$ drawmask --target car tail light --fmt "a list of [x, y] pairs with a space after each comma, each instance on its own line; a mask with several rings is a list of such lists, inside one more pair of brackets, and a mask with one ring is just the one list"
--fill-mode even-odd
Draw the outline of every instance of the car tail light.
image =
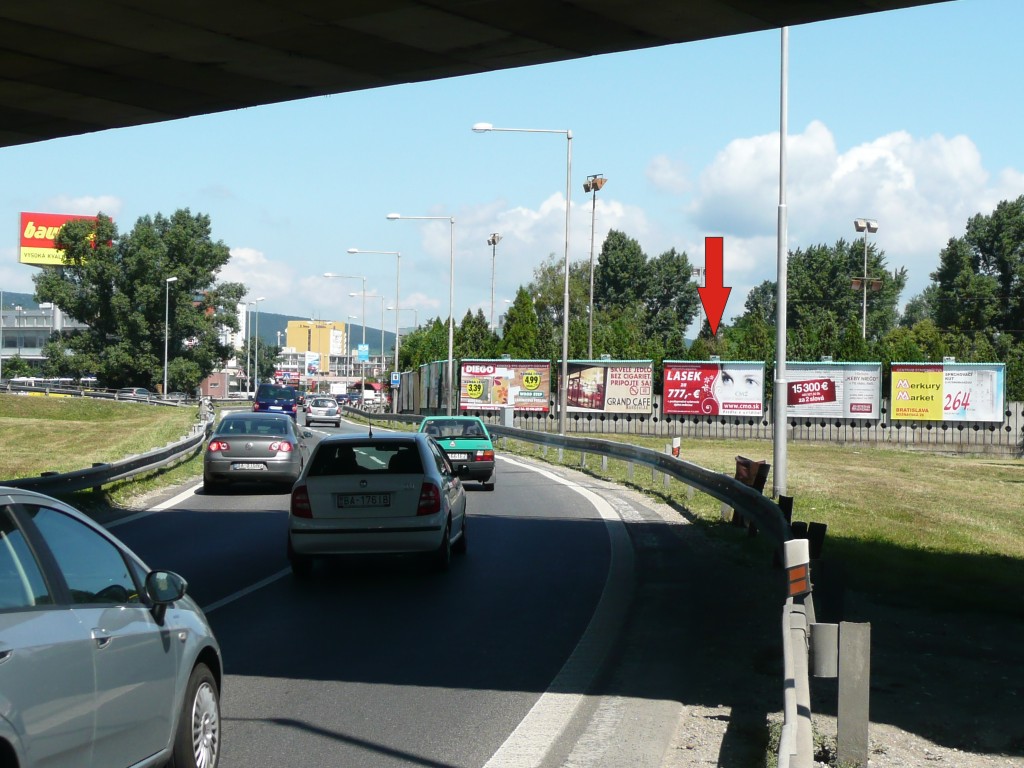
[[291, 409], [292, 414], [296, 414], [298, 409], [297, 404], [292, 404]]
[[226, 441], [214, 439], [209, 443], [208, 450], [212, 452], [217, 452], [226, 451], [230, 450], [230, 445]]
[[421, 491], [417, 509], [417, 516], [422, 516], [435, 514], [441, 510], [441, 497], [439, 488], [431, 482], [424, 482], [421, 487]]
[[255, 404], [254, 402], [252, 409], [254, 412], [258, 412], [260, 410], [260, 406], [258, 402], [256, 402]]
[[292, 451], [293, 447], [291, 443], [287, 441], [276, 441], [271, 443], [269, 447], [270, 451], [288, 453]]
[[312, 514], [310, 502], [306, 486], [298, 486], [292, 490], [290, 501], [290, 510], [292, 516], [302, 518], [312, 518]]
[[494, 450], [479, 450], [475, 452], [475, 461], [494, 461]]

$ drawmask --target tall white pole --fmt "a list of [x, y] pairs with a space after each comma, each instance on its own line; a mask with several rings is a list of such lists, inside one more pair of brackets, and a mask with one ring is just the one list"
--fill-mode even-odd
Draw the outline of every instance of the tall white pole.
[[168, 350], [169, 328], [169, 292], [170, 284], [178, 280], [178, 276], [173, 276], [165, 279], [165, 332], [163, 389], [162, 394], [165, 399], [168, 392]]
[[570, 238], [571, 192], [572, 130], [563, 129], [497, 128], [491, 124], [482, 122], [472, 125], [473, 132], [483, 133], [492, 131], [499, 132], [546, 133], [565, 134], [567, 141], [566, 185], [565, 240], [564, 271], [562, 352], [561, 371], [559, 382], [559, 433], [564, 435], [566, 430], [568, 353], [569, 305], [569, 260]]
[[864, 255], [863, 286], [862, 324], [862, 339], [866, 340], [866, 326], [867, 304], [868, 281], [867, 277], [868, 273], [868, 243], [867, 239], [868, 233], [868, 229], [865, 225], [864, 238]]
[[773, 393], [774, 419], [773, 444], [774, 448], [773, 495], [776, 499], [786, 493], [787, 469], [787, 422], [786, 411], [788, 395], [788, 387], [786, 378], [788, 245], [788, 226], [786, 196], [787, 134], [788, 128], [788, 27], [782, 27], [781, 32], [780, 115], [780, 146], [777, 267], [776, 367]]
[[454, 310], [453, 306], [454, 286], [454, 243], [455, 235], [454, 231], [455, 223], [454, 217], [450, 217], [450, 265], [449, 276], [450, 280], [449, 291], [449, 317], [448, 340], [448, 360], [446, 378], [447, 401], [446, 408], [446, 415], [451, 415], [453, 406], [453, 360]]
[[571, 194], [572, 130], [566, 130], [567, 146], [566, 195], [565, 230], [563, 318], [562, 352], [561, 369], [559, 381], [559, 435], [565, 435], [566, 430], [568, 374], [569, 304], [569, 269]]

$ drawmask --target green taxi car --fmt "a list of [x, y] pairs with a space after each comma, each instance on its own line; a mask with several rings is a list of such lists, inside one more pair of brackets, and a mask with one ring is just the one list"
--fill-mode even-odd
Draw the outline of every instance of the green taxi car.
[[495, 455], [492, 440], [485, 424], [480, 418], [473, 416], [428, 416], [423, 419], [418, 430], [431, 436], [446, 455], [457, 473], [464, 467], [466, 472], [462, 476], [481, 483], [486, 490], [493, 490], [495, 479]]

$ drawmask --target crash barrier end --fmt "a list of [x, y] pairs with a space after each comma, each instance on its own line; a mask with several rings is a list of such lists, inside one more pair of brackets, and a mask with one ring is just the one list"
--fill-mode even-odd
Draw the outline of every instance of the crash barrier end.
[[[736, 466], [735, 479], [763, 494], [771, 466], [766, 460], [757, 461], [741, 456], [735, 456]], [[748, 532], [751, 536], [756, 535], [757, 529], [753, 521], [747, 521], [738, 510], [724, 503], [721, 508], [721, 516], [723, 520], [738, 526], [748, 526]]]

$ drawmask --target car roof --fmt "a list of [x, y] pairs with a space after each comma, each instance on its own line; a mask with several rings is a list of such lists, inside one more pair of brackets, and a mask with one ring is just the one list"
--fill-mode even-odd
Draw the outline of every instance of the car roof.
[[400, 443], [405, 442], [426, 442], [428, 436], [417, 432], [401, 432], [395, 433], [385, 432], [375, 433], [371, 435], [367, 433], [332, 434], [324, 438], [317, 443], [318, 447], [322, 445], [343, 442], [365, 442], [370, 441], [383, 443], [388, 442]]

